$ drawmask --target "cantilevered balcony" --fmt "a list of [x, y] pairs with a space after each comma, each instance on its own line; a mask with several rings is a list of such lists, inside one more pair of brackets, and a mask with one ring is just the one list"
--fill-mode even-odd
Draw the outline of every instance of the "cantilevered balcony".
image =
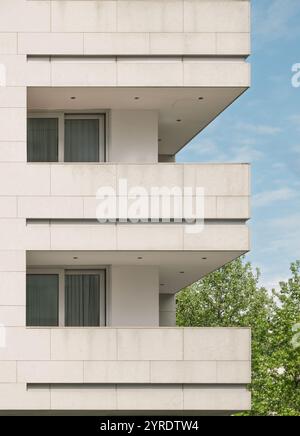
[[[18, 217], [3, 222], [0, 231], [2, 240], [10, 250], [21, 246], [28, 251], [31, 266], [42, 266], [62, 264], [68, 265], [73, 264], [73, 257], [80, 255], [81, 265], [138, 264], [138, 256], [143, 258], [142, 265], [160, 265], [161, 273], [161, 282], [164, 286], [164, 293], [178, 290], [241, 255], [249, 250], [249, 230], [247, 224], [250, 215], [249, 206], [249, 166], [245, 164], [204, 164], [200, 165], [164, 164], [155, 165], [95, 164], [21, 164], [2, 164], [1, 176], [5, 182], [0, 185], [7, 195], [13, 194], [18, 197]], [[96, 213], [99, 202], [96, 197], [97, 188], [104, 186], [116, 188], [119, 179], [127, 179], [129, 189], [138, 186], [148, 192], [152, 186], [172, 188], [190, 186], [194, 193], [197, 186], [204, 189], [204, 207], [203, 211], [204, 225], [199, 233], [189, 233], [187, 224], [174, 222], [166, 223], [113, 223], [99, 224]], [[186, 271], [179, 277], [173, 272]]]
[[[71, 329], [7, 328], [7, 339], [10, 344], [10, 349], [0, 349], [1, 360], [17, 360], [17, 384], [8, 384], [1, 387], [0, 405], [1, 409], [14, 408], [58, 411], [67, 410], [89, 411], [96, 410], [100, 413], [119, 413], [123, 411], [153, 412], [202, 413], [228, 414], [250, 408], [250, 394], [247, 389], [247, 384], [251, 382], [250, 353], [250, 331], [246, 329], [164, 328], [137, 329], [127, 328]], [[6, 399], [11, 398], [11, 405]]]

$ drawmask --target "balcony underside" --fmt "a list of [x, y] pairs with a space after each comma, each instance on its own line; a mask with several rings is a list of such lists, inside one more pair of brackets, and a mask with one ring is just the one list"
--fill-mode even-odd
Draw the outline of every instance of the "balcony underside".
[[77, 266], [99, 268], [99, 266], [117, 265], [120, 266], [158, 266], [159, 270], [160, 293], [174, 293], [191, 284], [245, 253], [241, 251], [150, 251], [80, 251], [76, 250], [72, 251], [27, 251], [27, 268], [43, 267], [42, 268], [64, 267], [68, 266], [73, 267]]
[[[28, 88], [28, 111], [53, 111], [57, 110], [72, 111], [87, 111], [104, 109], [119, 110], [157, 110], [159, 115], [158, 123], [159, 155], [174, 155], [230, 105], [246, 90], [248, 86], [223, 86], [216, 83], [216, 86], [178, 87], [154, 87], [150, 86], [146, 87], [34, 87]], [[71, 96], [76, 96], [76, 100], [70, 100]]]

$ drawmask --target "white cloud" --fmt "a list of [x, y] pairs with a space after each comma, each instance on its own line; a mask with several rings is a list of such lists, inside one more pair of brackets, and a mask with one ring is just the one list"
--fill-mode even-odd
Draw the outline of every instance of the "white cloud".
[[249, 138], [245, 137], [242, 137], [238, 139], [238, 143], [241, 145], [257, 145], [257, 139], [253, 138], [254, 137]]
[[244, 146], [242, 147], [236, 147], [231, 149], [232, 155], [232, 159], [231, 157], [230, 161], [235, 162], [250, 162], [255, 161], [261, 159], [264, 155], [261, 151], [254, 148], [252, 147]]
[[290, 200], [298, 196], [298, 192], [292, 189], [288, 188], [282, 188], [280, 189], [261, 192], [257, 194], [253, 197], [253, 205], [256, 207], [264, 207], [270, 205], [270, 204], [282, 201]]
[[300, 258], [300, 247], [299, 243], [300, 237], [300, 229], [299, 225], [300, 221], [300, 212], [295, 213], [267, 220], [266, 223], [266, 231], [268, 231], [269, 239], [268, 243], [262, 251], [266, 255], [275, 256], [279, 254], [282, 260], [290, 259], [290, 262]]
[[280, 290], [280, 282], [286, 282], [288, 281], [288, 277], [273, 276], [275, 277], [271, 277], [264, 279], [265, 278], [261, 278], [260, 283], [260, 285], [264, 287], [268, 290], [270, 291], [273, 289], [278, 290], [276, 291]]
[[300, 221], [300, 213], [295, 213], [297, 214], [294, 214], [283, 217], [276, 218], [272, 219], [271, 224], [274, 227], [282, 227], [287, 228], [291, 230], [296, 229], [300, 232], [300, 225], [299, 227]]
[[223, 162], [228, 160], [228, 155], [226, 155], [214, 140], [208, 138], [198, 141], [194, 141], [189, 144], [182, 152], [182, 156], [189, 155], [195, 160], [199, 160], [207, 162]]
[[292, 147], [292, 151], [296, 153], [300, 153], [300, 144], [298, 145], [296, 145]]
[[198, 155], [210, 154], [216, 152], [218, 148], [216, 144], [212, 141], [212, 140], [209, 139], [205, 140], [194, 142], [188, 145], [188, 151], [194, 153]]
[[289, 115], [288, 120], [296, 124], [299, 124], [300, 126], [300, 116], [299, 114], [295, 114], [290, 116]]
[[272, 164], [272, 168], [276, 169], [277, 170], [285, 170], [286, 168], [286, 164], [282, 162], [276, 162]]
[[217, 142], [211, 139], [206, 139], [204, 140], [190, 143], [183, 152], [191, 155], [197, 159], [203, 159], [207, 162], [250, 162], [255, 161], [261, 159], [264, 155], [261, 151], [254, 147], [250, 145], [227, 146], [226, 148], [224, 143], [222, 147], [217, 144]]
[[282, 130], [282, 129], [277, 127], [265, 125], [257, 125], [255, 129], [255, 131], [257, 134], [270, 135], [275, 135], [283, 131]]
[[300, 129], [300, 116], [299, 114], [295, 114], [289, 117], [288, 118], [288, 119], [295, 127], [298, 132]]
[[246, 123], [239, 123], [236, 127], [240, 130], [251, 132], [260, 135], [275, 135], [282, 132], [282, 129], [276, 126], [265, 125]]

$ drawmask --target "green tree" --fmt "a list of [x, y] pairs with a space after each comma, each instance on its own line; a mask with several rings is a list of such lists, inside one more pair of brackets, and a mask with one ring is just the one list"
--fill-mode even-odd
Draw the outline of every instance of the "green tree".
[[252, 408], [251, 415], [300, 415], [300, 403], [299, 384], [300, 380], [299, 363], [300, 348], [295, 348], [295, 336], [293, 342], [293, 326], [300, 321], [300, 284], [299, 279], [300, 261], [291, 266], [292, 278], [286, 283], [281, 283], [279, 292], [269, 291], [259, 285], [260, 274], [258, 270], [253, 271], [251, 264], [240, 258], [180, 292], [177, 297], [177, 322], [179, 326], [218, 327], [252, 327]]
[[265, 289], [258, 285], [260, 274], [258, 270], [253, 271], [251, 264], [248, 262], [244, 262], [244, 258], [239, 258], [180, 292], [177, 296], [177, 325], [181, 326], [216, 327], [247, 327], [251, 326], [255, 331], [255, 337], [258, 338], [264, 333], [269, 324], [272, 305], [272, 300]]
[[257, 360], [254, 370], [252, 387], [253, 399], [253, 403], [252, 414], [261, 415], [300, 416], [300, 350], [299, 343], [296, 339], [296, 329], [292, 329], [300, 320], [300, 263], [299, 261], [291, 265], [291, 278], [286, 282], [281, 282], [279, 291], [272, 290], [272, 294], [274, 303], [269, 331], [265, 341], [264, 354], [258, 349]]

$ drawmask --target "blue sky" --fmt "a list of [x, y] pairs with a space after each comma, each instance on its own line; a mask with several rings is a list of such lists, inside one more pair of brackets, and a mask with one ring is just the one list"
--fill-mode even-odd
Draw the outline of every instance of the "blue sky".
[[300, 257], [300, 89], [292, 86], [292, 66], [300, 61], [300, 0], [252, 0], [252, 55], [249, 59], [252, 65], [252, 88], [241, 97], [178, 155], [177, 162], [190, 162], [194, 161], [209, 162], [252, 162], [252, 218], [250, 223], [252, 234], [252, 252], [246, 257], [262, 270], [262, 283], [270, 288], [276, 286], [280, 280], [286, 280], [289, 276], [289, 264]]

